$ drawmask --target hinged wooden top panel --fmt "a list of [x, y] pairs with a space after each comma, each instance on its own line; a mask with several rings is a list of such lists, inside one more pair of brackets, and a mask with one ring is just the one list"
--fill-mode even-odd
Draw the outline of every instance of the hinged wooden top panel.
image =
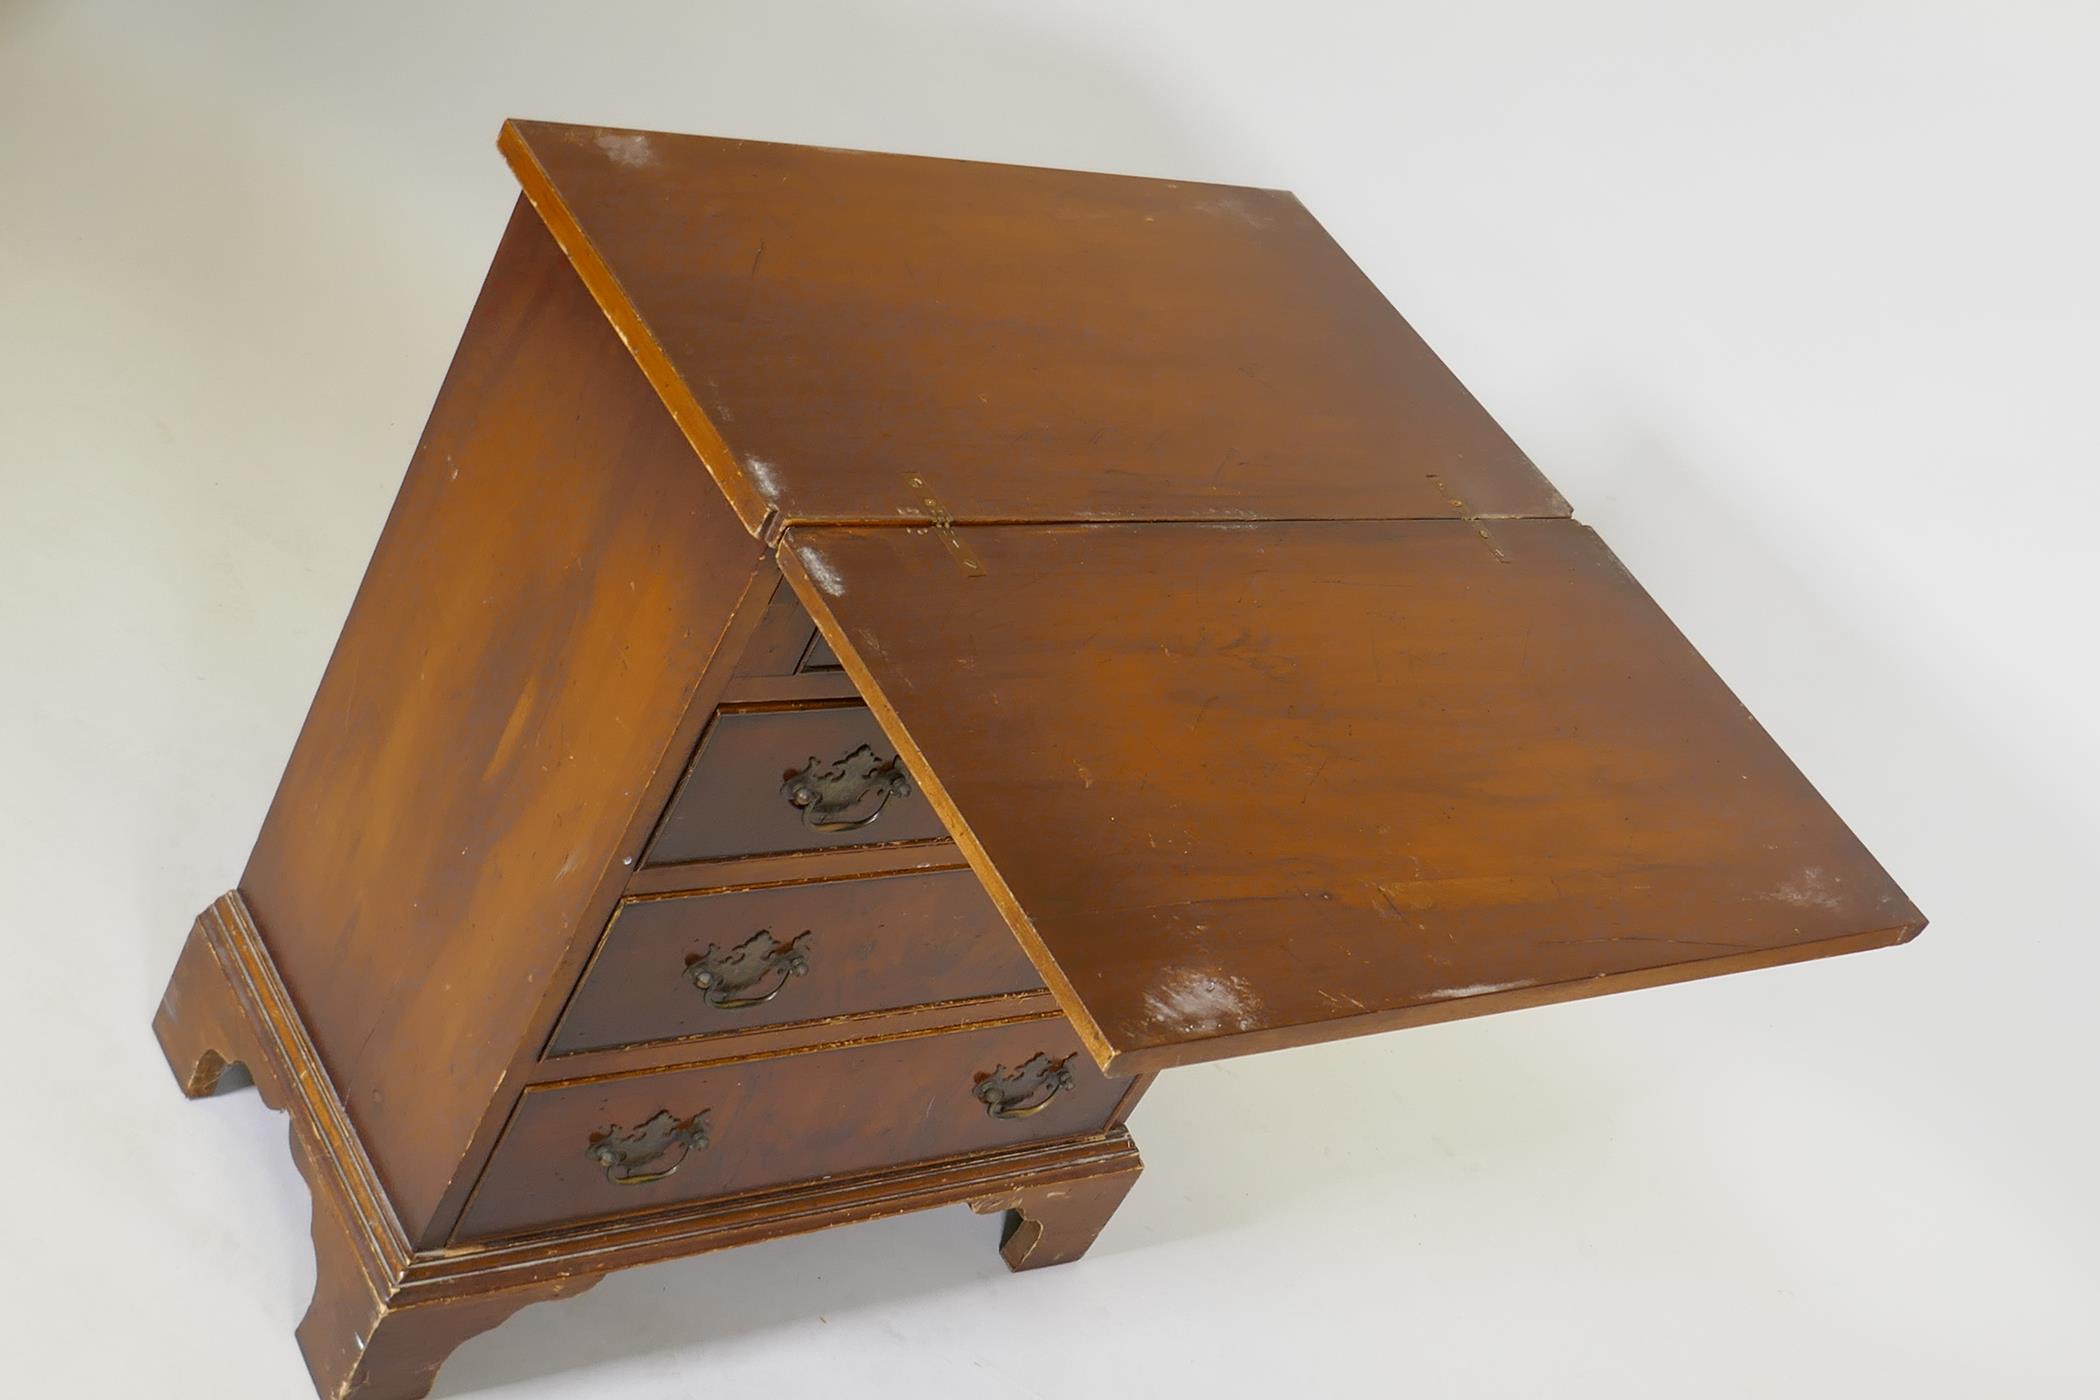
[[506, 124], [500, 143], [521, 183], [746, 524], [942, 519], [1004, 521], [1566, 515], [1566, 503], [1293, 196], [1276, 191], [523, 121]]
[[1896, 943], [1923, 926], [1918, 911], [1591, 531], [1568, 520], [1300, 523], [791, 529], [781, 562], [1103, 1066], [1127, 1072]]

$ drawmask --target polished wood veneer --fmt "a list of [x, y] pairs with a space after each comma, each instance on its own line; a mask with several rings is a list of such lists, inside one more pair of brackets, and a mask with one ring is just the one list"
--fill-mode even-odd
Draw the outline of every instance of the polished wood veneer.
[[[1103, 1065], [1126, 1073], [1903, 942], [1923, 924], [1918, 911], [1594, 533], [1573, 521], [1531, 518], [1469, 525], [1446, 521], [959, 527], [982, 571], [938, 610], [905, 605], [955, 576], [952, 550], [934, 535], [891, 529], [793, 527], [782, 556], [884, 707], [888, 726], [968, 844]], [[943, 685], [959, 656], [971, 658], [968, 687]], [[1113, 726], [1087, 700], [1116, 695]], [[1145, 607], [1121, 607], [1142, 575]]]
[[[549, 1053], [557, 1055], [651, 1041], [715, 1036], [762, 1026], [850, 1017], [922, 1005], [1003, 998], [1040, 989], [1040, 980], [972, 871], [958, 869], [817, 881], [740, 890], [623, 899], [555, 1034]], [[693, 973], [720, 967], [710, 986], [697, 985]], [[718, 955], [755, 947], [731, 967]], [[793, 969], [779, 953], [794, 948]]]
[[500, 142], [526, 192], [593, 288], [740, 517], [896, 524], [901, 511], [923, 520], [1369, 518], [1567, 514], [1566, 502], [1289, 192], [519, 121], [508, 124]]
[[762, 547], [692, 472], [691, 452], [534, 213], [521, 203], [512, 218], [239, 886], [410, 1234], [419, 1246], [443, 1243], [507, 1108], [501, 1092], [544, 1040], [692, 748], [675, 738], [746, 595], [771, 596]]
[[240, 884], [197, 918], [153, 1024], [183, 1092], [208, 1094], [234, 1061], [291, 1121], [293, 1155], [314, 1193], [315, 1296], [297, 1337], [322, 1396], [413, 1400], [460, 1340], [619, 1267], [946, 1203], [1009, 1216], [1000, 1251], [1014, 1269], [1071, 1261], [1091, 1245], [1142, 1169], [1124, 1122], [1162, 1067], [1902, 942], [1924, 919], [1593, 533], [1288, 193], [519, 121], [499, 139], [523, 190]]
[[[507, 1235], [574, 1221], [647, 1212], [678, 1202], [1103, 1132], [1129, 1085], [1103, 1076], [1083, 1054], [1077, 1033], [1051, 1011], [1012, 1023], [738, 1060], [725, 1065], [532, 1087], [525, 1094], [459, 1226], [462, 1240]], [[675, 1144], [632, 1168], [595, 1161], [585, 1150], [591, 1135], [607, 1125], [630, 1130], [666, 1111], [679, 1121], [706, 1109], [708, 1147], [686, 1153]], [[1056, 1062], [1075, 1082], [1055, 1095], [1035, 1094], [1042, 1110], [1027, 1116], [995, 1117], [975, 1094], [980, 1079], [1021, 1066], [1041, 1054]]]
[[[443, 1360], [464, 1340], [501, 1323], [524, 1305], [579, 1294], [614, 1269], [958, 1202], [1010, 1218], [1001, 1253], [1014, 1270], [1067, 1262], [1085, 1252], [1142, 1168], [1124, 1129], [796, 1185], [772, 1192], [713, 1198], [635, 1218], [614, 1218], [555, 1232], [433, 1250], [413, 1246], [240, 896], [233, 892], [198, 916], [153, 1023], [156, 1035], [185, 1095], [209, 1095], [232, 1062], [247, 1067], [265, 1104], [290, 1116], [293, 1157], [312, 1191], [317, 1287], [296, 1335], [319, 1392], [333, 1400], [426, 1395]], [[1118, 1116], [1135, 1101], [1127, 1088]]]
[[[797, 769], [869, 748], [879, 758], [894, 758], [895, 750], [864, 703], [821, 701], [778, 708], [736, 708], [718, 712], [646, 856], [647, 864], [656, 865], [842, 847], [945, 839], [946, 832], [937, 814], [916, 789], [880, 800], [880, 816], [867, 824], [834, 831], [812, 830], [797, 809], [778, 800], [785, 765]], [[871, 799], [843, 819], [854, 820], [877, 806]]]

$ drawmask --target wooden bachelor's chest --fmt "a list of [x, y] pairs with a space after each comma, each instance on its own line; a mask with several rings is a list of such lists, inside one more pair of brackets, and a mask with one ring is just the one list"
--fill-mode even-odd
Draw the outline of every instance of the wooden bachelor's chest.
[[1012, 1213], [1002, 1252], [1016, 1269], [1081, 1255], [1140, 1172], [1125, 1121], [1153, 1073], [1176, 1065], [1895, 943], [1923, 918], [1602, 544], [1291, 196], [1276, 192], [517, 121], [499, 142], [524, 190], [241, 883], [198, 918], [155, 1025], [188, 1093], [240, 1060], [293, 1123], [295, 1155], [313, 1190], [318, 1287], [299, 1339], [325, 1396], [416, 1397], [460, 1339], [616, 1267], [949, 1202]]

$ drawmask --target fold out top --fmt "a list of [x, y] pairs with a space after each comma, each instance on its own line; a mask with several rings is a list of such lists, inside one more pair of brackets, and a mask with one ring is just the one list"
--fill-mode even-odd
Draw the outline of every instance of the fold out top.
[[1923, 926], [1917, 910], [1616, 560], [1294, 199], [1272, 191], [515, 121], [500, 141], [529, 198], [748, 528], [779, 547], [775, 556], [1099, 1064], [1124, 1073], [1902, 942]]
[[1124, 1073], [1899, 943], [1924, 922], [1909, 900], [1592, 532], [1567, 519], [1487, 523], [1444, 521], [790, 529], [779, 558], [1100, 1064]]
[[1175, 520], [1566, 515], [1559, 495], [1294, 197], [1279, 191], [514, 120], [499, 141], [526, 193], [611, 318], [739, 514], [754, 531], [797, 522]]

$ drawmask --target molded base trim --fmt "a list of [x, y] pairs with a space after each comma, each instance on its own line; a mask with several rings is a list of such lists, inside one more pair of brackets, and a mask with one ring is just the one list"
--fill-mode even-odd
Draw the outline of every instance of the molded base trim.
[[227, 1064], [245, 1063], [266, 1105], [289, 1113], [293, 1156], [313, 1195], [316, 1296], [297, 1333], [318, 1390], [328, 1400], [412, 1400], [427, 1393], [438, 1367], [458, 1344], [532, 1302], [581, 1292], [609, 1270], [953, 1203], [1015, 1212], [1000, 1249], [1011, 1268], [1032, 1268], [1077, 1258], [1093, 1240], [1143, 1167], [1127, 1130], [1118, 1126], [1099, 1136], [955, 1158], [688, 1205], [643, 1217], [588, 1224], [484, 1244], [413, 1250], [238, 891], [230, 891], [197, 917], [153, 1024], [176, 1080], [191, 1098], [211, 1094]]

